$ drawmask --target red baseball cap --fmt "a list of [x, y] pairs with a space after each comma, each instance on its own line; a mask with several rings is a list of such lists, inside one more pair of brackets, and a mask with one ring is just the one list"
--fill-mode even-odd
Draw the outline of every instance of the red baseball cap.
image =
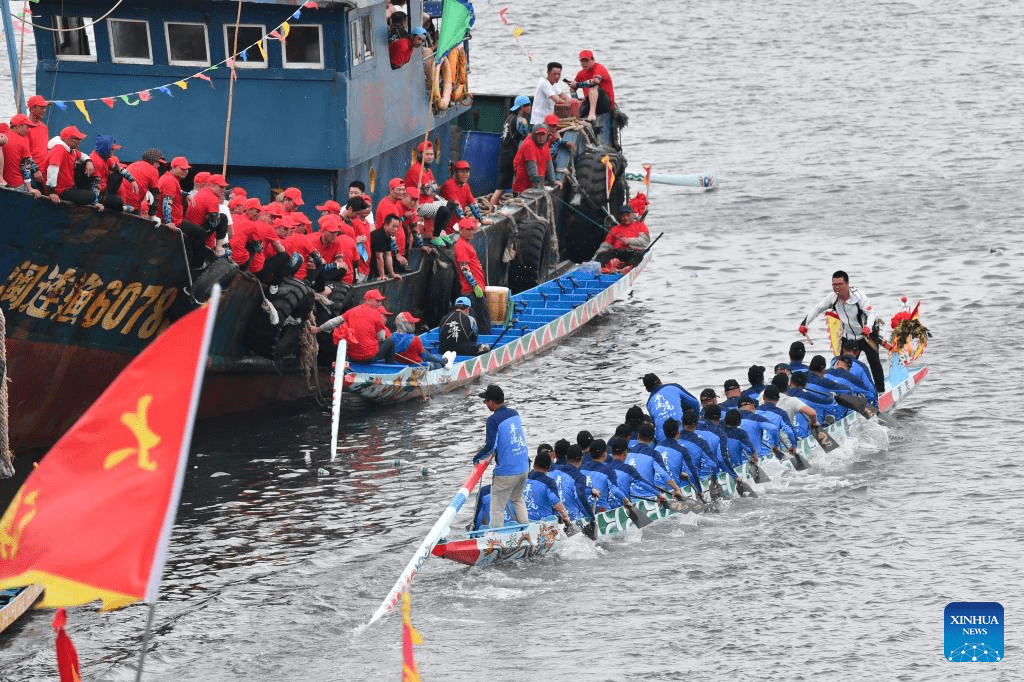
[[460, 161], [455, 162], [454, 167], [457, 170], [466, 169], [466, 170], [470, 169], [470, 165], [468, 161], [462, 160], [458, 160]]
[[406, 192], [408, 196], [413, 198], [418, 199], [420, 195], [420, 191], [418, 187], [414, 186], [406, 186]]
[[283, 193], [283, 197], [290, 199], [297, 205], [304, 205], [301, 192], [298, 188], [292, 187], [288, 187]]
[[376, 300], [381, 301], [386, 300], [386, 296], [382, 295], [380, 291], [376, 290], [370, 290], [364, 294], [363, 301]]
[[59, 136], [63, 139], [85, 139], [87, 135], [78, 130], [76, 126], [69, 126], [62, 129]]
[[198, 184], [201, 183], [205, 184], [210, 182], [211, 178], [211, 174], [205, 171], [201, 171], [196, 174], [194, 178], [194, 182]]
[[412, 324], [416, 324], [420, 322], [421, 318], [414, 317], [410, 312], [405, 311], [398, 314], [398, 317], [400, 317]]
[[242, 207], [246, 210], [255, 209], [262, 209], [262, 205], [259, 199], [255, 197], [250, 198], [246, 198]]
[[235, 196], [229, 200], [228, 205], [229, 209], [233, 209], [240, 206], [244, 208], [245, 203], [247, 203], [247, 198], [239, 196]]
[[318, 224], [320, 231], [341, 233], [342, 231], [341, 221], [340, 217], [333, 215], [325, 215], [318, 220]]
[[378, 310], [378, 311], [381, 315], [388, 316], [393, 314], [384, 307], [382, 305]]
[[557, 115], [553, 114], [549, 114], [544, 118], [544, 123], [550, 127], [558, 126], [560, 119]]
[[191, 168], [188, 161], [186, 157], [182, 156], [178, 156], [173, 158], [170, 165], [171, 169], [178, 168], [187, 169]]
[[404, 179], [396, 177], [390, 180], [388, 185], [389, 189], [393, 189], [404, 185]]
[[48, 106], [51, 104], [45, 98], [39, 95], [34, 95], [27, 100], [27, 107], [40, 106]]
[[579, 59], [594, 59], [594, 55], [592, 51], [588, 50], [584, 50], [579, 53]]
[[340, 213], [341, 209], [341, 205], [337, 202], [333, 200], [327, 200], [324, 204], [316, 206], [316, 209], [322, 211], [327, 211], [336, 213]]
[[10, 119], [10, 126], [13, 127], [20, 125], [26, 125], [30, 127], [35, 127], [39, 124], [33, 122], [26, 116], [22, 114], [18, 114]]
[[208, 179], [208, 183], [217, 185], [225, 188], [229, 185], [225, 178], [222, 174], [212, 174]]
[[261, 210], [264, 213], [266, 213], [276, 217], [281, 217], [285, 214], [282, 205], [276, 202], [272, 202], [263, 206]]
[[467, 229], [476, 229], [479, 225], [479, 221], [474, 217], [465, 217], [458, 221], [458, 226], [460, 230]]
[[417, 152], [422, 152], [428, 149], [433, 150], [433, 145], [429, 142], [421, 142], [417, 147]]
[[244, 188], [240, 187], [235, 187], [230, 190], [230, 195], [238, 195], [243, 197], [247, 197], [247, 192]]
[[298, 225], [294, 219], [291, 214], [285, 214], [280, 216], [277, 224], [287, 227], [297, 227]]

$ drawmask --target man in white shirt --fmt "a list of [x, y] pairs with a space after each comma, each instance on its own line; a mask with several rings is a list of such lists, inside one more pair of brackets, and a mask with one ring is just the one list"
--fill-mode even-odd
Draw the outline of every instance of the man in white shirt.
[[562, 65], [557, 62], [549, 62], [547, 66], [547, 75], [540, 80], [533, 101], [533, 107], [530, 120], [532, 126], [543, 122], [546, 116], [554, 113], [556, 104], [569, 104], [572, 97], [559, 86], [559, 81], [561, 77]]

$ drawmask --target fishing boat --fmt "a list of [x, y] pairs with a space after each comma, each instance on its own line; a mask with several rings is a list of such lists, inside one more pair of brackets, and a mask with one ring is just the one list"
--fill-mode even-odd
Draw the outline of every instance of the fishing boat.
[[[434, 556], [472, 566], [488, 566], [530, 559], [554, 552], [568, 539], [567, 534], [555, 517], [522, 525], [510, 525], [502, 528], [468, 532], [464, 537], [442, 539], [431, 549]], [[889, 388], [879, 396], [879, 407], [884, 413], [893, 410], [928, 374], [928, 366], [908, 367], [898, 353], [891, 356], [887, 384]], [[643, 526], [678, 515], [703, 513], [709, 507], [697, 502], [697, 495], [691, 486], [682, 484], [681, 488], [687, 499], [681, 504], [677, 502], [662, 503], [645, 499], [633, 499], [632, 504], [636, 514], [643, 517]], [[617, 536], [637, 527], [632, 513], [622, 506], [596, 514], [588, 534], [596, 542]], [[848, 439], [858, 423], [863, 423], [868, 417], [851, 409], [843, 418], [822, 429], [829, 437], [840, 442]], [[799, 472], [792, 458], [762, 457], [758, 463], [761, 473], [775, 481], [790, 472]], [[813, 434], [799, 440], [797, 452], [810, 467], [822, 464], [829, 456]], [[717, 480], [726, 499], [739, 497], [735, 479], [724, 473], [719, 473]], [[754, 480], [749, 463], [745, 462], [735, 469], [742, 479]], [[712, 482], [706, 478], [702, 480], [702, 488], [707, 492]]]
[[[344, 379], [344, 390], [376, 403], [398, 402], [445, 392], [466, 384], [483, 374], [494, 372], [546, 349], [578, 330], [627, 294], [651, 258], [652, 253], [649, 249], [640, 262], [626, 273], [602, 273], [597, 262], [584, 264], [557, 278], [513, 296], [508, 306], [505, 321], [492, 327], [492, 334], [480, 336], [479, 341], [490, 346], [489, 351], [477, 356], [457, 356], [450, 366], [432, 370], [426, 365], [411, 366], [394, 363], [350, 363]], [[440, 333], [436, 327], [420, 336], [424, 348], [436, 352]]]
[[[53, 102], [45, 122], [52, 134], [71, 124], [89, 134], [115, 136], [121, 159], [138, 159], [148, 147], [188, 159], [192, 168], [182, 184], [188, 190], [197, 171], [225, 172], [229, 182], [266, 202], [284, 187], [298, 187], [307, 199], [302, 209], [312, 218], [317, 201], [346, 198], [350, 181], [361, 180], [376, 202], [387, 192], [387, 179], [404, 176], [419, 143], [431, 141], [441, 170], [457, 159], [469, 160], [474, 168], [473, 187], [478, 196], [494, 190], [498, 133], [515, 95], [472, 96], [465, 79], [469, 35], [438, 65], [417, 53], [400, 69], [389, 63], [385, 0], [187, 0], [170, 4], [153, 0], [127, 0], [112, 10], [104, 0], [69, 0], [33, 5], [37, 89]], [[199, 415], [203, 418], [318, 397], [328, 388], [328, 362], [307, 332], [309, 315], [323, 320], [360, 301], [367, 288], [382, 289], [392, 303], [436, 324], [440, 317], [430, 307], [450, 291], [451, 277], [431, 254], [410, 254], [410, 270], [397, 281], [376, 281], [336, 287], [327, 301], [318, 299], [304, 281], [288, 280], [275, 290], [221, 259], [199, 269], [187, 261], [180, 232], [133, 215], [37, 200], [24, 193], [0, 188], [0, 305], [6, 313], [11, 446], [40, 453], [58, 439], [124, 367], [173, 321], [203, 302], [215, 282], [224, 288]], [[565, 189], [531, 190], [501, 207], [474, 242], [491, 283], [518, 292], [538, 285], [591, 257], [603, 237], [606, 207], [628, 199], [617, 125], [606, 113], [596, 127], [572, 122], [555, 161]], [[426, 11], [438, 25], [443, 3], [411, 0], [401, 4], [412, 18]], [[609, 164], [616, 179], [610, 187], [605, 184]]]
[[4, 631], [33, 606], [43, 593], [43, 587], [39, 585], [30, 585], [20, 588], [15, 588], [0, 590], [0, 634]]

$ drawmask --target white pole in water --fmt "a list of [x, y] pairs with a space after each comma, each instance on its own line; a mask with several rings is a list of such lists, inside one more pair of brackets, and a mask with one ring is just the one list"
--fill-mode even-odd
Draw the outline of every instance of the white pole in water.
[[331, 461], [336, 460], [339, 429], [341, 396], [343, 388], [345, 361], [347, 349], [347, 343], [344, 338], [339, 341], [336, 357], [333, 390], [332, 413], [331, 446]]
[[491, 461], [491, 455], [477, 463], [445, 510], [431, 529], [407, 565], [391, 590], [367, 624], [367, 628], [383, 616], [391, 612], [400, 600], [402, 592], [411, 584], [420, 566], [424, 563], [443, 534], [447, 532], [449, 525], [463, 505]]

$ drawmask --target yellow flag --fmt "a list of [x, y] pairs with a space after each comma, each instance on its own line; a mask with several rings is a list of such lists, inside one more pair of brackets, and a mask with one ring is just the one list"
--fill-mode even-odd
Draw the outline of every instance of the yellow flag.
[[268, 60], [267, 59], [267, 53], [265, 45], [265, 40], [261, 39], [257, 44], [264, 61]]
[[281, 24], [281, 32], [285, 39], [289, 35], [290, 29], [290, 24], [286, 21]]
[[187, 90], [188, 86], [188, 83], [184, 80], [180, 80], [176, 82], [174, 84], [183, 90]]
[[410, 612], [412, 608], [408, 591], [403, 591], [403, 682], [420, 682], [420, 678], [413, 654], [413, 645], [422, 644], [423, 640], [421, 636], [412, 625]]
[[85, 105], [85, 102], [82, 100], [75, 100], [75, 105], [85, 118], [88, 123], [91, 124], [91, 119]]

